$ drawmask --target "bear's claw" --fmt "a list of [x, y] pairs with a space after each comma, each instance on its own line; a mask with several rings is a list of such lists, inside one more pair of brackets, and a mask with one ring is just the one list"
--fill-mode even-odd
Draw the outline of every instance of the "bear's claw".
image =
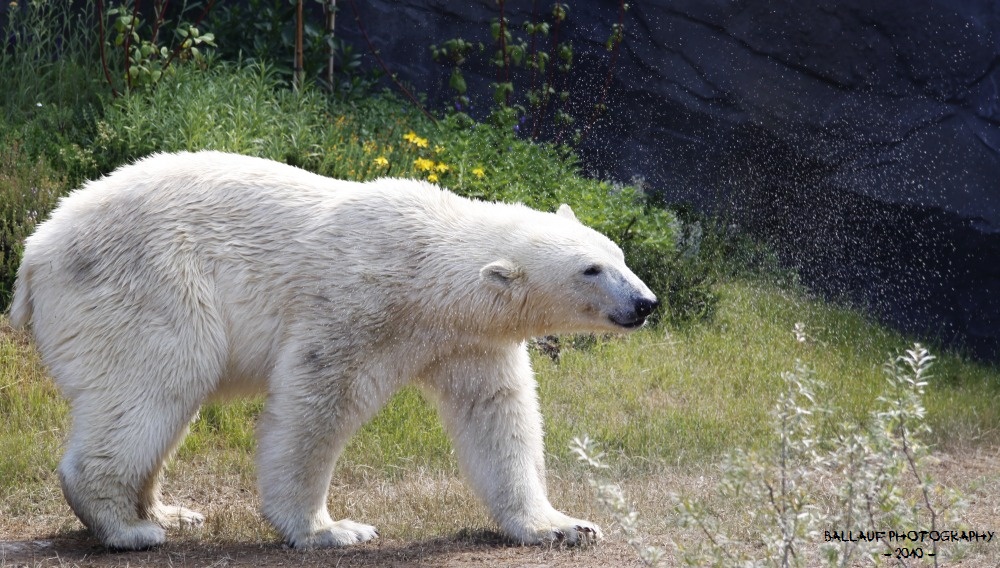
[[585, 545], [594, 544], [603, 537], [602, 531], [597, 525], [584, 521], [565, 517], [551, 520], [551, 528], [543, 529], [535, 529], [533, 538], [523, 538], [522, 543], [559, 543], [569, 545]]

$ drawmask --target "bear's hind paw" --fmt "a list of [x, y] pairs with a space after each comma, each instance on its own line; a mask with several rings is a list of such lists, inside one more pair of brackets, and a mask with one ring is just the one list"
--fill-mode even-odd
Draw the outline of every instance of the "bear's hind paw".
[[187, 508], [179, 506], [170, 506], [159, 504], [151, 513], [152, 518], [161, 526], [167, 529], [195, 528], [203, 525], [205, 518], [202, 514]]
[[108, 549], [116, 551], [146, 550], [163, 544], [166, 540], [166, 535], [164, 529], [156, 523], [144, 520], [117, 527], [111, 531], [102, 531], [101, 540]]
[[341, 547], [366, 542], [379, 536], [375, 527], [344, 519], [324, 528], [298, 538], [293, 539], [290, 544], [297, 549], [311, 549]]

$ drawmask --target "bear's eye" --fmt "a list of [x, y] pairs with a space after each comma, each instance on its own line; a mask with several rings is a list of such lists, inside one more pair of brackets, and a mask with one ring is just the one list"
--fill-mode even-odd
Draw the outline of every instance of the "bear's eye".
[[597, 265], [592, 265], [586, 269], [583, 274], [587, 276], [594, 276], [599, 275], [602, 271], [601, 267]]

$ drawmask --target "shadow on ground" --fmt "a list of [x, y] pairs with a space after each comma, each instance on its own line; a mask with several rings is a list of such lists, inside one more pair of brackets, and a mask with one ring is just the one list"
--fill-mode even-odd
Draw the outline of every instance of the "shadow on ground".
[[295, 551], [277, 542], [265, 543], [207, 543], [177, 538], [153, 550], [134, 552], [111, 552], [105, 549], [86, 531], [80, 530], [35, 540], [0, 541], [0, 568], [75, 567], [197, 566], [214, 567], [247, 566], [373, 566], [394, 567], [417, 566], [455, 567], [462, 566], [570, 566], [597, 567], [642, 565], [627, 548], [611, 543], [579, 548], [556, 545], [548, 546], [519, 546], [512, 544], [497, 533], [489, 530], [464, 530], [449, 537], [413, 542], [378, 540], [371, 543], [340, 549], [313, 551]]

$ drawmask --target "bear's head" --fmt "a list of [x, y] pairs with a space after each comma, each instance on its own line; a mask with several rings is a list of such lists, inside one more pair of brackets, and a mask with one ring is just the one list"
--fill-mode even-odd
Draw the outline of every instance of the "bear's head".
[[522, 330], [528, 335], [581, 332], [619, 332], [639, 329], [658, 304], [656, 296], [626, 265], [621, 249], [607, 237], [579, 222], [570, 207], [564, 203], [555, 214], [539, 213], [513, 229], [501, 248], [507, 254], [481, 267], [480, 279], [513, 308]]

